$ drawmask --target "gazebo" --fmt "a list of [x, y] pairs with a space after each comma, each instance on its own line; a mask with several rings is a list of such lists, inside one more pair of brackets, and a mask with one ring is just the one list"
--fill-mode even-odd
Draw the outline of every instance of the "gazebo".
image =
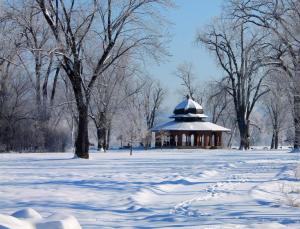
[[187, 98], [176, 106], [174, 110], [173, 114], [170, 118], [175, 120], [156, 126], [150, 130], [155, 133], [155, 147], [158, 148], [164, 147], [165, 148], [202, 148], [211, 149], [222, 148], [222, 132], [230, 132], [230, 129], [226, 128], [204, 120], [207, 116], [203, 112], [202, 106], [187, 96]]

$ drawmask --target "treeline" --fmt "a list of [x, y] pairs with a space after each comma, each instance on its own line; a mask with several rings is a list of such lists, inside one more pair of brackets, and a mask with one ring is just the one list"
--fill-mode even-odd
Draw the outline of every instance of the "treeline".
[[[148, 136], [144, 129], [151, 128], [157, 115], [165, 92], [157, 82], [152, 80], [141, 70], [145, 60], [150, 58], [157, 60], [166, 53], [163, 44], [164, 22], [159, 13], [172, 5], [168, 0], [158, 1], [138, 0], [130, 1], [126, 0], [116, 1], [111, 0], [101, 1], [16, 0], [10, 1], [1, 1], [0, 16], [0, 151], [16, 150], [21, 151], [64, 151], [66, 147], [75, 144], [75, 152], [78, 157], [88, 158], [89, 140], [89, 130], [93, 130], [98, 140], [98, 148], [105, 149], [109, 147], [110, 135], [114, 120], [123, 124], [118, 134], [125, 142], [134, 142], [138, 136], [148, 145]], [[141, 123], [137, 123], [136, 115], [140, 115], [139, 119]]]
[[[206, 106], [210, 111], [213, 122], [220, 123], [232, 129], [227, 146], [231, 146], [234, 135], [239, 135], [239, 149], [249, 149], [250, 145], [256, 143], [265, 133], [272, 132], [271, 148], [278, 148], [279, 142], [286, 145], [291, 143], [295, 150], [299, 150], [300, 144], [300, 67], [300, 57], [298, 23], [300, 19], [300, 5], [298, 0], [283, 1], [279, 0], [234, 0], [225, 2], [222, 13], [197, 34], [197, 42], [208, 50], [215, 59], [222, 72], [222, 76], [207, 86], [206, 95]], [[178, 71], [182, 73], [182, 66]]]
[[[142, 144], [145, 148], [149, 146], [151, 138], [148, 131], [157, 121], [166, 91], [159, 83], [146, 76], [144, 70], [148, 60], [158, 61], [167, 54], [164, 46], [166, 38], [165, 33], [169, 25], [164, 19], [163, 12], [172, 6], [172, 1], [164, 0], [95, 0], [91, 1], [35, 0], [2, 0], [0, 10], [0, 151], [64, 151], [66, 147], [75, 145], [75, 152], [78, 157], [89, 158], [88, 150], [91, 144], [89, 137], [93, 135], [97, 140], [97, 148], [105, 150], [109, 147], [112, 137], [124, 145]], [[279, 143], [293, 144], [296, 151], [300, 146], [300, 41], [298, 29], [300, 20], [300, 3], [296, 0], [233, 0], [224, 2], [223, 12], [197, 34], [197, 42], [208, 50], [215, 59], [222, 73], [215, 81], [210, 81], [204, 86], [198, 84], [191, 65], [187, 63], [178, 66], [176, 73], [184, 86], [180, 92], [184, 96], [188, 94], [203, 105], [212, 122], [222, 124], [232, 130], [226, 142], [230, 148], [238, 138], [240, 149], [247, 149], [264, 137], [265, 133], [272, 135], [270, 144], [272, 148], [278, 148]]]
[[294, 151], [299, 151], [300, 147], [300, 42], [299, 32], [300, 13], [300, 4], [298, 0], [232, 0], [223, 2], [222, 13], [196, 34], [196, 42], [207, 50], [214, 58], [221, 72], [221, 76], [214, 76], [215, 79], [200, 84], [193, 72], [193, 66], [188, 62], [177, 66], [176, 75], [182, 81], [182, 94], [188, 94], [202, 105], [213, 123], [218, 123], [231, 129], [231, 133], [227, 136], [226, 145], [230, 147], [238, 145], [240, 150], [249, 149], [251, 145], [264, 144], [270, 139], [270, 148], [276, 149], [281, 145], [293, 145]]

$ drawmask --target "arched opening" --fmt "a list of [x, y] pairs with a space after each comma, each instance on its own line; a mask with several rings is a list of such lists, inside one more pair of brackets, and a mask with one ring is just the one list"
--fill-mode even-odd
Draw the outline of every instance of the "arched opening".
[[182, 146], [186, 146], [186, 135], [184, 134], [182, 134]]
[[190, 146], [192, 146], [193, 148], [194, 144], [194, 139], [195, 141], [194, 136], [194, 135], [193, 133], [190, 137]]
[[199, 144], [202, 149], [203, 147], [203, 143], [204, 145], [203, 141], [204, 143], [203, 134], [202, 132], [200, 135], [200, 144]]
[[186, 137], [187, 138], [186, 143], [187, 146], [191, 146], [191, 135], [187, 134]]
[[212, 147], [216, 146], [216, 144], [215, 133], [213, 133], [211, 137], [211, 146], [214, 146]]

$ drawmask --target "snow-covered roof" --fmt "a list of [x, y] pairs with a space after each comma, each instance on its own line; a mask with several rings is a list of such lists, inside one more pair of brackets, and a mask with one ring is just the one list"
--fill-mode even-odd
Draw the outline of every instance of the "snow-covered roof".
[[175, 110], [186, 110], [186, 111], [190, 109], [203, 110], [202, 106], [198, 103], [188, 97], [187, 99], [178, 104], [175, 108]]
[[230, 132], [230, 129], [228, 129], [210, 122], [197, 121], [191, 122], [185, 122], [172, 121], [165, 123], [155, 127], [150, 130], [154, 132], [165, 131], [190, 131], [217, 131]]
[[228, 129], [210, 122], [203, 121], [203, 118], [207, 117], [203, 112], [202, 106], [187, 96], [186, 100], [185, 100], [176, 106], [172, 116], [169, 118], [175, 118], [175, 120], [156, 126], [150, 130], [154, 132], [165, 131], [217, 131], [230, 132], [230, 129]]
[[175, 118], [178, 122], [180, 118], [183, 121], [188, 121], [192, 119], [197, 119], [202, 120], [202, 118], [206, 118], [207, 116], [203, 114], [203, 109], [201, 105], [195, 101], [189, 98], [191, 97], [187, 96], [187, 98], [176, 106], [173, 112], [174, 116], [173, 114], [170, 118]]

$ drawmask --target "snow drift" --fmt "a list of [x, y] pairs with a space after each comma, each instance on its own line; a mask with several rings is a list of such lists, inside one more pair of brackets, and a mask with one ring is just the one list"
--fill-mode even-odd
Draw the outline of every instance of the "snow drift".
[[0, 229], [81, 229], [80, 225], [75, 217], [69, 215], [55, 214], [48, 217], [44, 218], [36, 211], [30, 208], [28, 208], [16, 212], [11, 215], [6, 215], [0, 214]]

